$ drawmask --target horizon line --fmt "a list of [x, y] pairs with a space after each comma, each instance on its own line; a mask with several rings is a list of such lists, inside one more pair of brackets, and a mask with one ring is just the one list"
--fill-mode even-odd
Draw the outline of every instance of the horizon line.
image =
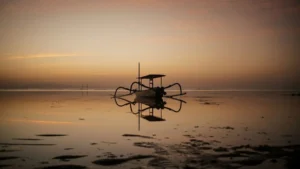
[[[20, 89], [16, 89], [10, 88], [12, 89], [0, 89], [0, 92], [35, 92], [43, 91], [48, 92], [46, 91], [52, 92], [50, 91], [73, 92], [96, 92], [111, 91], [115, 91], [115, 89], [109, 88], [104, 88], [100, 89], [95, 88], [85, 89], [64, 88], [63, 89], [55, 88], [44, 89], [40, 88], [36, 88]], [[186, 89], [182, 91], [191, 91], [189, 92], [198, 91], [221, 91], [219, 92], [225, 91], [223, 92], [230, 91], [247, 91], [252, 92], [250, 91], [256, 92], [257, 90], [257, 92], [261, 91], [262, 92], [266, 92], [287, 91], [299, 91], [299, 89]], [[167, 91], [179, 91], [179, 89], [167, 89]], [[127, 90], [119, 90], [123, 92]]]

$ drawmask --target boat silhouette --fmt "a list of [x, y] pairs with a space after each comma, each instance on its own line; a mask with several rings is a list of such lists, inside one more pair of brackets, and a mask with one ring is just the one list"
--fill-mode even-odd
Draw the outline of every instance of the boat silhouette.
[[[162, 84], [162, 79], [167, 75], [161, 74], [149, 74], [145, 76], [140, 77], [140, 64], [138, 64], [138, 78], [137, 76], [138, 81], [135, 81], [131, 83], [130, 88], [128, 88], [121, 86], [116, 89], [114, 95], [112, 96], [117, 97], [119, 97], [131, 95], [135, 94], [138, 97], [142, 97], [159, 98], [157, 99], [164, 97], [172, 97], [179, 96], [187, 94], [181, 90], [183, 89], [179, 83], [174, 83], [170, 85], [164, 87]], [[167, 95], [166, 90], [177, 85], [179, 88], [179, 93], [171, 95]], [[154, 79], [157, 79], [160, 78], [160, 86], [154, 87]], [[118, 96], [117, 94], [119, 90], [124, 90], [129, 92], [129, 93], [121, 95]], [[148, 80], [149, 85], [147, 87], [144, 83], [143, 85], [143, 80]], [[137, 85], [137, 88], [134, 89], [134, 86]]]

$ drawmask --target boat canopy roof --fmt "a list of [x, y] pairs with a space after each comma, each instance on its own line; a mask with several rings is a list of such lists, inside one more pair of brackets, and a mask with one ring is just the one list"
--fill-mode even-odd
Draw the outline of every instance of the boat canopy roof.
[[163, 77], [166, 75], [160, 74], [151, 74], [144, 76], [140, 77], [140, 79], [151, 79]]

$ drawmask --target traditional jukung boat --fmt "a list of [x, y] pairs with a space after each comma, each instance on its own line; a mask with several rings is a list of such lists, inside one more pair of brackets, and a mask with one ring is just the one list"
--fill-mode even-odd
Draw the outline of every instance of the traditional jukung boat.
[[[114, 97], [120, 97], [135, 94], [137, 98], [138, 97], [147, 97], [154, 98], [171, 97], [184, 95], [187, 93], [182, 92], [182, 89], [180, 84], [178, 83], [174, 83], [165, 87], [163, 86], [162, 85], [162, 78], [166, 76], [167, 75], [159, 74], [149, 74], [145, 76], [140, 77], [140, 63], [138, 66], [138, 81], [134, 81], [130, 86], [130, 88], [123, 87], [121, 86], [116, 89], [114, 95]], [[168, 95], [167, 94], [165, 90], [166, 89], [170, 88], [177, 85], [179, 88], [179, 92], [178, 94]], [[121, 89], [129, 91], [129, 93], [124, 95], [118, 96], [117, 95], [118, 90], [120, 90]], [[154, 87], [154, 79], [157, 79], [160, 78], [160, 86]], [[147, 86], [143, 84], [143, 80], [147, 80], [149, 81], [149, 85]], [[136, 89], [133, 89], [133, 88], [136, 83], [138, 85]]]

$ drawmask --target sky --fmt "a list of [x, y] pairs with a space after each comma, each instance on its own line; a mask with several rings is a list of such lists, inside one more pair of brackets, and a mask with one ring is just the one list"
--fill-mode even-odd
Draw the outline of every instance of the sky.
[[300, 89], [300, 2], [296, 0], [132, 0], [92, 0], [26, 0], [22, 1], [12, 0], [0, 0], [0, 88], [79, 88], [83, 85], [88, 84], [90, 88], [114, 88], [120, 86], [129, 86], [131, 82], [136, 80], [138, 62], [140, 62], [142, 75], [154, 73], [167, 74], [162, 84], [167, 85], [174, 82], [179, 82], [187, 89], [276, 89]]

